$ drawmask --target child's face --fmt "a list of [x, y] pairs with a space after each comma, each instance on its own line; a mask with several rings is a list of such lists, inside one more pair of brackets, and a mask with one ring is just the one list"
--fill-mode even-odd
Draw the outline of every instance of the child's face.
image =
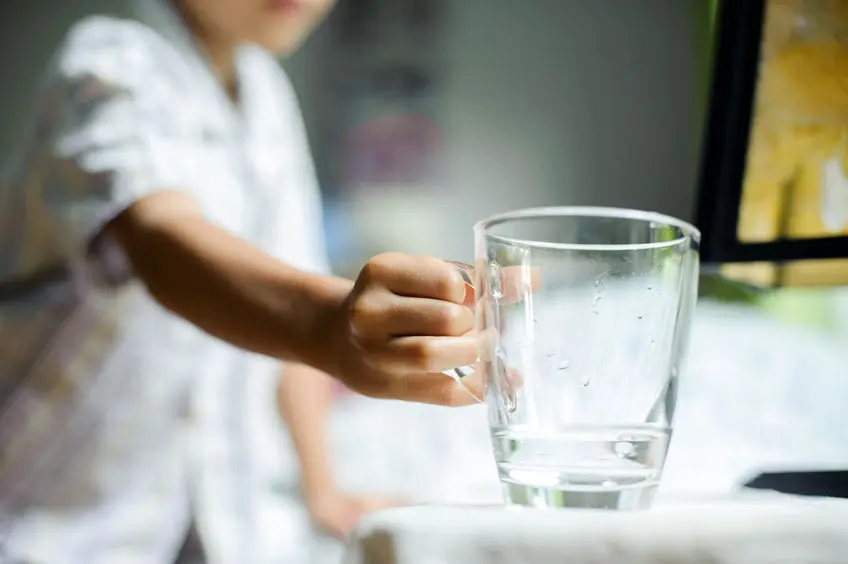
[[234, 42], [250, 41], [278, 54], [288, 54], [295, 50], [329, 11], [335, 0], [177, 0], [182, 3], [183, 12], [188, 11], [195, 25], [204, 35], [213, 34], [224, 40]]

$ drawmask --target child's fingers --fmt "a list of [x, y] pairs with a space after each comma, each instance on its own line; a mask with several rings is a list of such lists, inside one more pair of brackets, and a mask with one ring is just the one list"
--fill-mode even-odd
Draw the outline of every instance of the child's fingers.
[[473, 364], [476, 360], [478, 352], [477, 341], [473, 336], [451, 337], [431, 337], [411, 336], [392, 339], [380, 352], [373, 355], [380, 369], [384, 371], [402, 374], [413, 374], [436, 373], [462, 366]]
[[467, 307], [447, 301], [422, 298], [403, 298], [387, 292], [375, 292], [359, 302], [352, 313], [351, 326], [358, 336], [368, 340], [410, 336], [460, 336], [472, 329], [474, 321], [472, 311]]
[[382, 287], [399, 296], [435, 299], [462, 304], [465, 294], [464, 280], [457, 269], [444, 261], [432, 257], [407, 255], [396, 253], [388, 253], [371, 258], [359, 275], [358, 283], [365, 286]]
[[[398, 386], [394, 395], [397, 399], [414, 402], [447, 406], [464, 406], [479, 403], [478, 399], [483, 397], [481, 388], [473, 381], [465, 382], [466, 378], [458, 381], [440, 372], [441, 373], [427, 373], [411, 374], [404, 377], [402, 384]], [[475, 377], [469, 375], [469, 380]]]

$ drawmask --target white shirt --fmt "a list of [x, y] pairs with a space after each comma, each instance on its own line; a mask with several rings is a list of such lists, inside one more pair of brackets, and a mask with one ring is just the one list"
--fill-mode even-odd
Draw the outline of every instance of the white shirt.
[[76, 24], [61, 47], [39, 103], [39, 113], [31, 138], [0, 187], [0, 563], [161, 564], [172, 562], [193, 513], [211, 563], [255, 563], [251, 499], [247, 492], [253, 469], [244, 434], [245, 380], [251, 375], [278, 370], [278, 363], [219, 342], [162, 309], [131, 276], [115, 244], [93, 240], [105, 223], [132, 203], [160, 189], [183, 189], [199, 201], [210, 220], [291, 264], [312, 271], [326, 271], [318, 190], [295, 95], [275, 59], [257, 47], [245, 45], [237, 54], [240, 100], [237, 109], [227, 98], [167, 0], [141, 0], [134, 20], [93, 17]]

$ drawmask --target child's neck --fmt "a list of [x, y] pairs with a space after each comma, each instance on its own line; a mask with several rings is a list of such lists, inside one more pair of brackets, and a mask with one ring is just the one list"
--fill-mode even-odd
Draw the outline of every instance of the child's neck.
[[204, 51], [210, 63], [213, 72], [226, 92], [229, 98], [235, 102], [238, 97], [238, 85], [235, 61], [235, 45], [230, 43], [212, 41], [206, 39], [200, 35], [196, 35], [197, 39]]
[[235, 56], [236, 44], [222, 37], [209, 33], [200, 26], [197, 21], [189, 11], [183, 9], [182, 3], [175, 2], [176, 7], [191, 31], [207, 58], [214, 74], [219, 81], [229, 97], [235, 102], [238, 96], [238, 89]]

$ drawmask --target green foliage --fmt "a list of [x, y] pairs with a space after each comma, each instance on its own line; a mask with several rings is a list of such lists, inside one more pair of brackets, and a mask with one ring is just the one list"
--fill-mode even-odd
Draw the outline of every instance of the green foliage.
[[745, 303], [753, 305], [761, 305], [768, 291], [757, 287], [724, 278], [720, 276], [711, 274], [704, 274], [700, 276], [699, 287], [699, 298], [710, 298], [719, 301], [735, 303]]

